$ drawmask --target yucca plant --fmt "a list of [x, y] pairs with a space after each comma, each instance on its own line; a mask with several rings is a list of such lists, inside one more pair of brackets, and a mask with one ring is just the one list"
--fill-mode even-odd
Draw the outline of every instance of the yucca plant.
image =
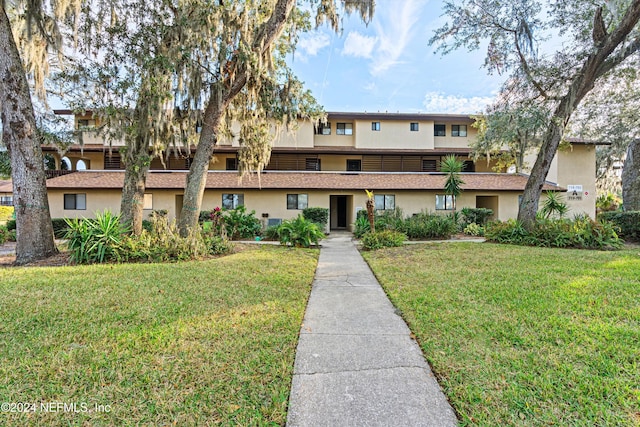
[[120, 221], [120, 216], [112, 213], [107, 210], [102, 213], [96, 212], [96, 219], [65, 219], [69, 229], [65, 235], [72, 260], [77, 263], [102, 263], [108, 261], [119, 261], [122, 259], [123, 243], [123, 238], [129, 231], [128, 227], [122, 225]]
[[446, 178], [444, 186], [444, 190], [446, 194], [452, 196], [453, 209], [454, 213], [456, 209], [456, 198], [463, 192], [462, 186], [464, 182], [460, 176], [460, 171], [461, 173], [465, 164], [454, 155], [447, 155], [441, 162], [441, 172], [446, 173]]

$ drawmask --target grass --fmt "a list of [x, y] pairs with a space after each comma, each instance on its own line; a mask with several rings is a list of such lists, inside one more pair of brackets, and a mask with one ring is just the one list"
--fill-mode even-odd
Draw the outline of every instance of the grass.
[[[317, 260], [317, 251], [271, 247], [261, 247], [210, 261], [161, 264], [102, 265], [52, 268], [0, 269], [0, 402], [56, 402], [75, 403], [79, 412], [0, 413], [0, 426], [46, 425], [180, 425], [284, 425], [297, 339]], [[102, 411], [95, 411], [95, 405], [103, 405]]]
[[453, 243], [444, 245], [418, 245], [363, 253], [394, 304], [401, 312], [415, 335], [463, 425], [574, 426], [640, 426], [640, 249], [606, 252], [504, 246], [491, 244]]

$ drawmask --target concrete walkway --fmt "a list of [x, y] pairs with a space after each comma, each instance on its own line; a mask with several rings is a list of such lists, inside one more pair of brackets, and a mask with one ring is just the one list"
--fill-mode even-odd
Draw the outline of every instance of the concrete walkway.
[[437, 383], [416, 342], [411, 339], [408, 327], [398, 315], [373, 274], [351, 241], [351, 234], [337, 233], [323, 241], [319, 261], [298, 344], [287, 421], [287, 426], [457, 426], [457, 421], [453, 411]]

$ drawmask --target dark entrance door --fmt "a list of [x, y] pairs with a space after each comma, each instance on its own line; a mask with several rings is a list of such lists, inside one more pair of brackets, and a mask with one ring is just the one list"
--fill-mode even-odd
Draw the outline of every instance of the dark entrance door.
[[337, 196], [337, 228], [347, 228], [347, 196]]

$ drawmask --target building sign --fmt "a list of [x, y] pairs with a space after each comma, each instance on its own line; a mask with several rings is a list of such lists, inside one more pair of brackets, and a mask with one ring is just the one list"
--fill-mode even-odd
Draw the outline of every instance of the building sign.
[[567, 200], [570, 201], [582, 201], [583, 197], [583, 186], [581, 185], [568, 185], [567, 188]]

